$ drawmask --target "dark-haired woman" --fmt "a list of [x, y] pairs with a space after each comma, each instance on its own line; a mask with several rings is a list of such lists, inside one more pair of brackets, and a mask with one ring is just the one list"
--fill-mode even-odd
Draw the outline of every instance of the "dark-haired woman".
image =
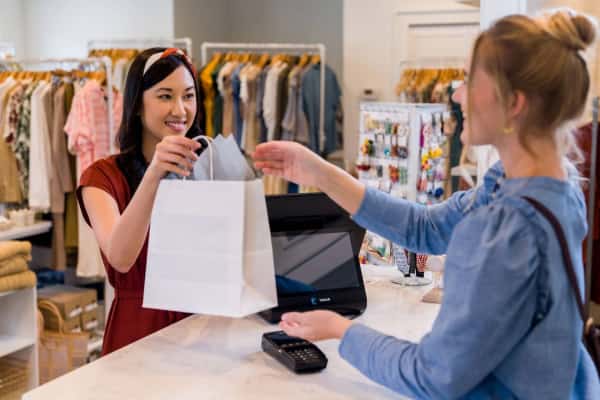
[[102, 352], [103, 356], [186, 317], [183, 313], [142, 308], [149, 225], [155, 195], [161, 178], [170, 171], [187, 177], [197, 157], [194, 152], [200, 145], [189, 138], [199, 134], [198, 90], [193, 67], [186, 55], [179, 49], [153, 48], [143, 52], [134, 60], [128, 75], [125, 88], [122, 121], [118, 135], [120, 154], [97, 161], [83, 173], [77, 193], [78, 200], [86, 222], [91, 226], [99, 244], [110, 284], [115, 288], [115, 298], [109, 311]]

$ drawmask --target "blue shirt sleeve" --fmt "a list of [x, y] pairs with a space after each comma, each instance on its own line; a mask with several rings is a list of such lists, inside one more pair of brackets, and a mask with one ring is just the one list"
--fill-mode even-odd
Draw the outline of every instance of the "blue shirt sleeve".
[[[539, 257], [534, 231], [523, 214], [513, 206], [499, 204], [479, 209], [463, 219], [456, 227], [454, 235], [449, 245], [446, 265], [444, 299], [438, 316], [431, 331], [417, 344], [384, 335], [359, 324], [354, 325], [346, 332], [339, 349], [341, 356], [370, 378], [402, 394], [417, 398], [457, 398], [472, 390], [496, 368], [531, 327], [536, 305], [536, 274]], [[421, 217], [437, 221], [434, 217]]]
[[457, 223], [463, 218], [464, 212], [478, 192], [474, 189], [463, 192], [458, 192], [442, 203], [429, 207], [395, 197], [371, 187], [368, 187], [358, 212], [353, 217], [354, 221], [368, 230], [388, 239], [414, 252], [432, 254], [445, 254], [453, 230]]

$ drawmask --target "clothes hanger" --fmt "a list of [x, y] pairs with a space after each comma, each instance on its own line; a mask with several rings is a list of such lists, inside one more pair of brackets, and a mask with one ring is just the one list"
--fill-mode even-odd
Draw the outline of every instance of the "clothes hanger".
[[260, 57], [260, 58], [257, 64], [261, 69], [263, 68], [269, 63], [270, 59], [270, 55], [267, 53], [263, 53]]
[[247, 52], [241, 57], [241, 61], [242, 63], [246, 63], [250, 62], [251, 58], [251, 53]]
[[302, 54], [298, 62], [298, 66], [303, 67], [304, 67], [308, 64], [310, 57], [308, 53], [303, 53], [305, 54]]

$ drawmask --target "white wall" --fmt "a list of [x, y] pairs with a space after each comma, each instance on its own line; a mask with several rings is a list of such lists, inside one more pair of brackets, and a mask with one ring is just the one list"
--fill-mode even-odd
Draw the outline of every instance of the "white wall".
[[176, 37], [191, 37], [193, 46], [193, 55], [195, 59], [200, 59], [201, 49], [202, 42], [211, 41], [231, 41], [228, 20], [229, 0], [173, 0], [174, 16], [174, 31]]
[[365, 88], [374, 89], [379, 95], [379, 101], [394, 101], [393, 75], [395, 70], [392, 53], [393, 21], [393, 15], [400, 11], [409, 12], [473, 9], [450, 0], [343, 0], [343, 78], [344, 112], [345, 157], [348, 162], [353, 162], [356, 158], [358, 150], [358, 131], [359, 119], [358, 110], [361, 92]]
[[343, 63], [343, 36], [342, 22], [343, 0], [198, 0], [174, 0], [174, 28], [176, 36], [189, 36], [193, 39], [195, 56], [199, 59], [201, 43], [207, 41], [232, 42], [240, 42], [325, 43], [327, 50], [327, 62], [337, 74], [341, 82]]
[[88, 39], [137, 38], [172, 38], [174, 33], [173, 0], [105, 0], [101, 1], [87, 0], [25, 0], [24, 7], [25, 44], [27, 58], [81, 57], [86, 55]]
[[272, 42], [295, 43], [324, 43], [327, 50], [327, 63], [336, 73], [341, 81], [343, 53], [343, 30], [342, 26], [343, 0], [229, 0], [229, 19], [231, 31], [230, 40], [244, 42]]
[[24, 41], [25, 34], [23, 25], [24, 11], [24, 3], [20, 0], [0, 0], [0, 42], [9, 42], [15, 46], [17, 58], [23, 55]]

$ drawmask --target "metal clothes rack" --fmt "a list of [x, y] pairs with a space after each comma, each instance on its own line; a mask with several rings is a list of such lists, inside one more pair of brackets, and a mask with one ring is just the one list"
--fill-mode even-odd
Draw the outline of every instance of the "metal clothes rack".
[[320, 57], [320, 98], [319, 121], [319, 148], [322, 152], [325, 142], [324, 120], [325, 102], [325, 79], [326, 57], [326, 46], [320, 43], [308, 44], [278, 43], [233, 43], [203, 42], [201, 48], [201, 64], [205, 66], [208, 61], [208, 50], [248, 50], [281, 51], [308, 52], [318, 53]]
[[[112, 79], [110, 71], [112, 70], [112, 63], [110, 57], [90, 57], [86, 58], [67, 58], [45, 59], [37, 59], [15, 60], [23, 69], [33, 71], [44, 71], [56, 69], [66, 69], [64, 70], [75, 69], [89, 71], [97, 70], [98, 65], [106, 71], [106, 81], [108, 90], [106, 91], [108, 114], [109, 140], [110, 146], [110, 153], [115, 155], [116, 151], [114, 133], [114, 116], [112, 111], [114, 100], [112, 86]], [[91, 66], [92, 68], [88, 69], [81, 66]]]
[[423, 69], [428, 68], [432, 69], [443, 68], [455, 68], [460, 69], [464, 68], [465, 64], [465, 58], [459, 57], [419, 57], [421, 58], [404, 60], [400, 62], [400, 72], [408, 68]]
[[143, 49], [156, 46], [173, 47], [184, 49], [189, 57], [192, 58], [192, 41], [188, 36], [183, 38], [168, 39], [162, 38], [152, 39], [102, 39], [90, 40], [87, 45], [88, 51], [97, 49], [120, 48], [128, 48]]
[[590, 158], [590, 179], [588, 207], [588, 236], [586, 254], [586, 263], [587, 267], [585, 271], [585, 303], [586, 313], [589, 315], [591, 288], [593, 253], [593, 231], [595, 211], [595, 199], [596, 195], [595, 191], [596, 175], [598, 137], [600, 97], [593, 98], [592, 121], [592, 146]]

